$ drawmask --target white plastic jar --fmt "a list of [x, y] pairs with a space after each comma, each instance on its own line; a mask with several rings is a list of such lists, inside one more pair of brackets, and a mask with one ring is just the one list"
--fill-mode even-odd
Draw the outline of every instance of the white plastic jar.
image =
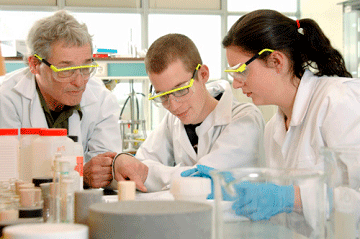
[[33, 159], [32, 170], [32, 178], [37, 177], [52, 176], [52, 162], [56, 153], [61, 153], [62, 157], [63, 156], [73, 155], [73, 146], [74, 142], [69, 138], [67, 136], [67, 129], [40, 129], [40, 137], [35, 140], [32, 145], [32, 155]]
[[32, 166], [33, 160], [31, 151], [33, 142], [39, 137], [40, 132], [41, 128], [21, 128], [20, 131], [20, 154], [19, 159], [20, 157], [19, 166], [19, 179], [24, 181], [31, 182], [32, 178]]
[[8, 180], [11, 178], [18, 178], [18, 172], [19, 150], [18, 129], [0, 129], [0, 166], [1, 164], [0, 171], [0, 180]]

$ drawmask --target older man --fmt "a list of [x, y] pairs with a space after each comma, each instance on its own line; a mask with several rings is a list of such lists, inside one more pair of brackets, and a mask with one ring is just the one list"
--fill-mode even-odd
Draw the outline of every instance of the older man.
[[92, 187], [103, 187], [108, 185], [112, 179], [111, 164], [116, 151], [121, 151], [121, 142], [120, 131], [118, 123], [119, 109], [116, 99], [105, 87], [101, 80], [93, 78], [97, 64], [92, 59], [92, 39], [85, 24], [81, 24], [71, 15], [64, 11], [58, 11], [53, 15], [35, 22], [28, 35], [27, 42], [29, 53], [27, 60], [28, 67], [16, 71], [6, 76], [0, 89], [0, 128], [24, 128], [28, 127], [47, 128], [67, 128], [69, 135], [76, 135], [83, 146], [85, 158], [84, 175], [84, 183]]

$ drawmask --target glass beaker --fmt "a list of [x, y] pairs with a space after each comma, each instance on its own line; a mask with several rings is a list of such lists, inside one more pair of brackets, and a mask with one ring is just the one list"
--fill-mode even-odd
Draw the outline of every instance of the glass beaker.
[[[325, 208], [324, 203], [325, 199], [325, 174], [321, 171], [311, 170], [256, 168], [239, 168], [227, 170], [214, 170], [211, 174], [214, 182], [215, 214], [215, 229], [214, 233], [216, 239], [247, 238], [259, 239], [266, 238], [290, 239], [293, 238], [299, 239], [312, 238], [324, 238], [325, 224]], [[239, 185], [243, 185], [244, 183], [254, 185], [272, 185], [272, 187], [283, 186], [298, 186], [301, 197], [302, 201], [302, 208], [298, 208], [289, 213], [281, 213], [271, 216], [269, 220], [261, 220], [253, 221], [246, 217], [237, 215], [233, 209], [234, 203], [241, 199], [244, 195], [239, 192]], [[254, 197], [254, 200], [265, 200], [268, 194], [265, 190], [265, 197], [261, 198]], [[254, 208], [250, 209], [256, 211], [261, 208], [256, 208], [257, 204]]]
[[327, 179], [328, 192], [331, 196], [329, 213], [327, 223], [327, 238], [344, 239], [342, 238], [352, 239], [359, 238], [360, 200], [360, 147], [356, 146], [350, 146], [346, 147], [327, 148], [323, 147], [321, 150], [325, 165], [325, 171], [329, 175]]
[[141, 144], [145, 141], [146, 137], [146, 131], [145, 120], [124, 120], [120, 121], [120, 129], [122, 137], [123, 143], [122, 141], [123, 151], [124, 152], [136, 155], [136, 151], [137, 151]]

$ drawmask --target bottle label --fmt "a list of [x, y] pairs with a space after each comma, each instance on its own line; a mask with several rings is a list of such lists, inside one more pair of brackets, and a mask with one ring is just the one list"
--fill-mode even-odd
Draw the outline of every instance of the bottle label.
[[82, 156], [78, 156], [77, 158], [76, 156], [76, 160], [77, 164], [74, 169], [75, 171], [79, 172], [79, 175], [82, 176], [83, 176], [83, 158]]

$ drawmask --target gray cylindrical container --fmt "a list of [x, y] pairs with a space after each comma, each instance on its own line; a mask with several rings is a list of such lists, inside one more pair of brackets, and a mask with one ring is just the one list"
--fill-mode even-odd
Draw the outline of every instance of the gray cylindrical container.
[[75, 223], [86, 224], [87, 224], [88, 215], [89, 207], [93, 204], [102, 202], [103, 191], [94, 189], [90, 189], [88, 190], [77, 191], [75, 192], [74, 213], [75, 213], [74, 218]]
[[204, 203], [185, 201], [121, 201], [114, 203], [98, 203], [90, 206], [88, 220], [90, 239], [132, 239], [155, 238], [189, 239], [189, 238], [206, 239], [211, 238], [212, 215], [212, 206]]

